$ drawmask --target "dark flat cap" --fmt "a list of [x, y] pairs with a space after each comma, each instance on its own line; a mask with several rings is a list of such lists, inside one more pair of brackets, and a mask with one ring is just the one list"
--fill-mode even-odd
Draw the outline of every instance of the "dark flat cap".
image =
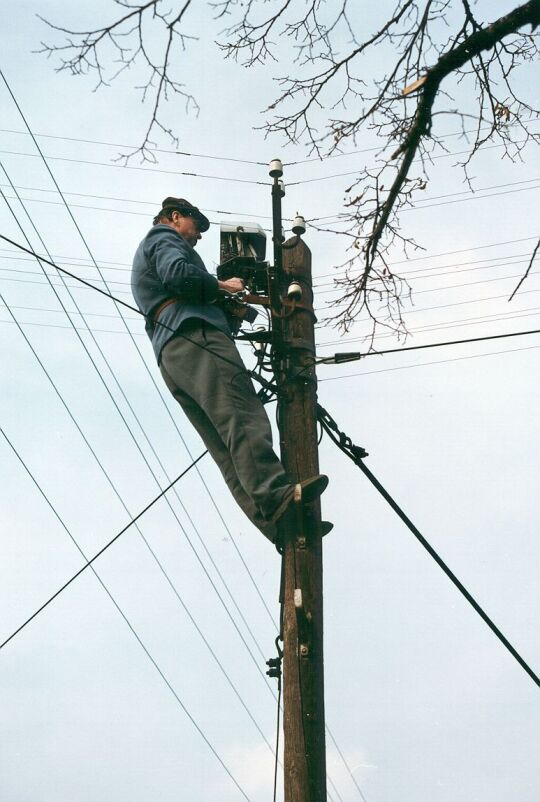
[[210, 223], [207, 217], [195, 206], [185, 199], [172, 197], [166, 197], [162, 203], [162, 211], [177, 211], [186, 216], [190, 216], [197, 220], [200, 232], [204, 232], [208, 230], [210, 226]]

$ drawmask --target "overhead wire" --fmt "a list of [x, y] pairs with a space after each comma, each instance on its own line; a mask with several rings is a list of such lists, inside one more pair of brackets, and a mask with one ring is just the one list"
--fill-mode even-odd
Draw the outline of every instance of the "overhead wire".
[[[388, 267], [393, 267], [400, 264], [407, 264], [418, 261], [424, 261], [427, 259], [434, 259], [439, 257], [471, 252], [499, 246], [534, 240], [538, 240], [538, 234], [526, 237], [490, 243], [478, 246], [473, 246], [465, 248], [420, 256], [410, 257], [400, 260], [390, 261]], [[336, 276], [335, 272], [317, 275], [316, 279], [326, 278]]]
[[536, 685], [540, 688], [540, 678], [523, 658], [476, 600], [414, 524], [369, 468], [364, 464], [364, 457], [360, 455], [358, 447], [348, 448], [343, 442], [342, 436], [337, 434], [324, 418], [330, 416], [319, 406], [319, 418], [323, 427], [330, 438], [353, 462], [359, 468], [416, 538], [432, 558], [439, 566], [461, 594], [487, 625], [502, 644], [531, 678]]
[[[81, 239], [92, 262], [105, 286], [108, 288], [108, 284], [77, 222], [43, 153], [17, 100], [1, 69], [0, 74], [31, 138], [56, 189]], [[205, 481], [198, 471], [200, 477], [207, 494], [222, 523], [225, 527], [237, 555], [245, 570], [258, 597], [270, 619], [275, 627], [272, 615], [248, 566], [246, 561], [237, 545], [236, 541]], [[186, 450], [190, 453], [185, 440], [162, 394], [127, 323], [123, 320], [123, 316], [119, 306], [124, 303], [113, 298], [115, 304], [127, 332], [149, 378], [180, 438]], [[207, 556], [224, 586], [234, 606], [260, 652], [265, 657], [254, 635], [226, 582], [210, 551], [196, 526], [188, 514], [190, 521]], [[118, 381], [115, 373], [111, 369], [99, 344], [95, 340], [95, 344], [108, 366], [112, 376], [131, 412], [139, 425], [144, 436], [164, 474], [169, 477], [162, 462], [149, 439], [134, 410]], [[140, 452], [159, 487], [159, 482], [152, 470], [142, 451]], [[216, 355], [226, 362], [232, 362], [222, 355]], [[178, 499], [187, 515], [187, 512], [180, 498]], [[253, 372], [244, 371], [254, 378]], [[12, 188], [18, 196], [17, 190], [13, 186]], [[28, 216], [34, 228], [34, 224], [29, 215]], [[262, 383], [262, 379], [258, 376], [258, 381]], [[184, 534], [191, 543], [184, 529]], [[192, 342], [189, 337], [183, 336]], [[11, 182], [6, 172], [6, 177]], [[267, 680], [263, 674], [263, 679]], [[182, 525], [178, 522], [183, 530]]]
[[[194, 153], [168, 148], [148, 147], [148, 153], [160, 153], [172, 155], [178, 155], [222, 161], [226, 161], [266, 167], [269, 163], [236, 157], [211, 154]], [[348, 157], [365, 153], [380, 151], [385, 148], [378, 145], [346, 152], [340, 152], [328, 154], [323, 157], [317, 156], [291, 161], [283, 161], [284, 166], [296, 166], [309, 163], [320, 163], [331, 159]], [[138, 146], [122, 143], [108, 142], [83, 138], [37, 133], [35, 138], [40, 138], [111, 147], [125, 148], [129, 150], [135, 150]], [[439, 134], [437, 139], [460, 138], [465, 138], [470, 134], [476, 135], [479, 131], [491, 130], [491, 126], [485, 126], [479, 129], [464, 130]], [[0, 128], [0, 132], [18, 135], [28, 135], [28, 131], [22, 131]]]
[[[142, 540], [191, 623], [199, 635], [223, 674], [228, 683], [268, 746], [272, 749], [265, 736], [229, 675], [222, 664], [178, 590], [157, 554], [137, 524], [136, 528]], [[12, 315], [14, 321], [64, 408], [83, 440], [114, 493], [119, 500], [128, 516], [132, 515], [106, 469], [85, 434], [46, 367], [34, 348], [28, 339], [14, 315]], [[128, 526], [121, 531], [121, 535], [141, 517], [142, 513], [133, 519]], [[206, 451], [194, 461], [190, 467], [196, 467], [198, 463], [207, 452]], [[158, 496], [158, 500], [170, 489], [175, 489], [172, 483]], [[109, 545], [116, 541], [120, 535], [116, 535], [110, 542]], [[5, 305], [5, 300], [0, 292], [0, 299]], [[99, 552], [98, 556], [106, 550], [107, 546]]]
[[[211, 577], [186, 530], [168, 499], [166, 498], [167, 503], [193, 553], [221, 603], [224, 610], [249, 654], [257, 670], [272, 694], [273, 692], [256, 658], [244, 637], [237, 623]], [[158, 487], [162, 487], [157, 476], [151, 467], [132, 430], [120, 409], [116, 401], [84, 342], [76, 330], [82, 346], [90, 360], [108, 395], [119, 414], [144, 462], [147, 466]], [[217, 573], [226, 589], [231, 600], [238, 612], [257, 648], [264, 657], [257, 640], [238, 605], [213, 558], [209, 555], [211, 561], [215, 568]], [[159, 559], [142, 533], [140, 533], [149, 551], [179, 602], [182, 603], [180, 595]], [[195, 523], [187, 511], [181, 499], [177, 497], [206, 552], [208, 555], [208, 549]], [[114, 378], [116, 378], [103, 351], [95, 339], [89, 327], [87, 327], [101, 355]], [[116, 381], [117, 386], [128, 404], [144, 435], [146, 434], [119, 383]], [[97, 456], [86, 439], [78, 426], [76, 426], [96, 459]], [[37, 355], [21, 328], [20, 330], [37, 359]], [[108, 477], [112, 487], [122, 504], [124, 503]], [[160, 459], [156, 456], [165, 474], [169, 478], [168, 472], [163, 467]], [[43, 364], [39, 362], [49, 379], [50, 378]], [[71, 412], [65, 403], [67, 413], [72, 417]], [[146, 438], [151, 448], [153, 447], [150, 441]], [[0, 294], [0, 299], [6, 303]], [[62, 300], [57, 296], [62, 306]], [[38, 231], [36, 230], [37, 235], [41, 239]], [[0, 194], [4, 194], [0, 188]], [[41, 243], [46, 250], [45, 244]], [[73, 303], [76, 303], [72, 296]], [[70, 320], [69, 315], [65, 309]]]
[[409, 346], [404, 346], [392, 349], [372, 350], [364, 353], [346, 354], [349, 358], [345, 359], [346, 353], [336, 354], [335, 357], [323, 357], [315, 359], [315, 363], [322, 364], [336, 364], [363, 359], [369, 356], [379, 356], [435, 348], [467, 344], [516, 337], [535, 334], [540, 334], [540, 329], [489, 335], [479, 337], [440, 342]]
[[[436, 196], [415, 199], [415, 203], [423, 204], [429, 201], [452, 198], [458, 195], [471, 195], [476, 197], [478, 193], [496, 189], [503, 189], [514, 186], [539, 182], [540, 176], [532, 179], [527, 179], [472, 189], [468, 189]], [[100, 195], [78, 192], [64, 192], [65, 197], [76, 197], [103, 200], [109, 200], [132, 204], [151, 206], [157, 208], [161, 202], [106, 195]], [[227, 210], [218, 210], [201, 207], [202, 211], [208, 214], [212, 213], [256, 218], [268, 220], [272, 219], [271, 215], [262, 215], [245, 212], [238, 212]], [[306, 218], [310, 225], [316, 222], [346, 222], [345, 213], [337, 216], [336, 213], [320, 217]], [[125, 209], [115, 209], [83, 205], [71, 204], [74, 208], [79, 208], [147, 216], [144, 212], [135, 212]], [[56, 195], [58, 191], [37, 187], [30, 187], [13, 184], [19, 190], [30, 191]], [[56, 202], [50, 202], [37, 198], [24, 198], [24, 200], [31, 202], [51, 203], [53, 205], [63, 205]], [[287, 222], [291, 222], [293, 218], [282, 218]], [[10, 184], [0, 185], [7, 189]], [[216, 224], [216, 220], [210, 222]]]
[[[18, 109], [28, 129], [30, 134], [34, 140], [34, 142], [40, 153], [42, 157], [46, 167], [54, 183], [57, 188], [59, 193], [63, 200], [69, 213], [88, 251], [90, 256], [94, 263], [99, 272], [99, 268], [94, 258], [78, 225], [75, 219], [71, 213], [68, 206], [56, 181], [47, 163], [45, 158], [41, 152], [38, 144], [33, 136], [31, 131], [23, 114], [11, 90], [8, 85], [4, 75], [0, 72], [0, 73]], [[126, 331], [130, 334], [129, 328], [126, 323]], [[134, 339], [133, 341], [138, 351], [138, 345], [137, 347]], [[106, 281], [102, 278], [102, 279], [107, 287]], [[212, 560], [211, 556], [209, 555], [211, 560]], [[244, 564], [246, 563], [242, 560]], [[10, 243], [13, 244], [13, 242]], [[115, 302], [116, 304], [116, 299]], [[141, 357], [142, 359], [142, 354]]]
[[28, 619], [0, 645], [0, 650], [10, 641], [32, 620], [44, 609], [78, 576], [89, 566], [98, 581], [145, 653], [174, 697], [181, 708], [218, 761], [246, 800], [250, 799], [207, 736], [188, 709], [185, 704], [136, 630], [126, 614], [120, 606], [92, 564], [97, 557], [117, 539], [137, 520], [146, 512], [173, 487], [175, 483], [193, 467], [193, 463], [153, 500], [96, 555], [89, 561], [82, 548], [22, 458], [2, 427], [0, 431], [10, 447], [54, 515], [85, 561], [85, 565]]
[[[442, 331], [451, 328], [458, 328], [470, 326], [483, 325], [531, 317], [537, 317], [540, 313], [540, 307], [529, 307], [517, 313], [512, 312], [466, 318], [434, 324], [430, 324], [413, 328], [407, 330], [406, 336], [413, 336], [419, 333]], [[371, 333], [367, 332], [362, 335], [354, 337], [343, 337], [339, 339], [319, 342], [319, 340], [316, 344], [317, 349], [346, 345], [357, 342], [362, 342], [371, 339]], [[396, 334], [391, 332], [376, 334], [375, 341], [391, 338], [395, 340]]]
[[[258, 666], [258, 664], [254, 658], [246, 642], [237, 627], [234, 621], [235, 620], [231, 618], [232, 622], [241, 638], [248, 651], [251, 655], [254, 660], [256, 667], [259, 672], [263, 678], [264, 680], [265, 678], [262, 672]], [[15, 245], [20, 248], [23, 246], [19, 246], [21, 245], [15, 243], [11, 240], [10, 240], [1, 234], [0, 237], [1, 237], [12, 244], [17, 244]], [[42, 258], [41, 257], [42, 261], [49, 264], [50, 264], [58, 269], [58, 266], [54, 265], [51, 260], [47, 260], [47, 259]], [[98, 289], [99, 292], [99, 288], [95, 288], [94, 285], [88, 284], [88, 282], [85, 283], [87, 283], [89, 288]], [[259, 649], [260, 652], [260, 648], [257, 641], [254, 639], [255, 640], [255, 644]], [[269, 685], [267, 684], [271, 693], [273, 694], [273, 691]], [[72, 276], [78, 280], [79, 280], [79, 278], [73, 274], [71, 274]], [[109, 297], [113, 297], [109, 295], [111, 294], [106, 293], [102, 293]], [[249, 628], [249, 624], [248, 626], [246, 622], [246, 624], [248, 631], [252, 632], [251, 631]], [[29, 253], [31, 252], [27, 249], [22, 249]], [[224, 581], [225, 580], [222, 580], [224, 583], [226, 588], [229, 589]], [[37, 255], [36, 253], [36, 257], [39, 259], [41, 259]], [[65, 272], [69, 274], [69, 271], [63, 271]], [[207, 570], [204, 567], [203, 565], [203, 570]], [[4, 300], [2, 299], [4, 303], [4, 305], [6, 305]], [[133, 306], [134, 311], [138, 311], [134, 308]], [[228, 612], [226, 607], [225, 606], [226, 612]], [[196, 529], [195, 525], [193, 524], [195, 529]], [[189, 539], [188, 537], [188, 542], [190, 542]], [[184, 533], [186, 534], [185, 531], [184, 529]], [[228, 613], [229, 615], [230, 618], [230, 613]], [[122, 302], [120, 301], [120, 303], [124, 303]], [[88, 328], [87, 326], [87, 330], [89, 330]], [[271, 615], [269, 611], [268, 611], [270, 615]], [[253, 634], [252, 637], [254, 637]], [[214, 588], [215, 590], [215, 585]], [[234, 598], [233, 601], [234, 603]], [[1, 193], [1, 189], [0, 191]], [[1, 295], [0, 297], [1, 299]]]
[[[228, 673], [223, 666], [179, 592], [165, 568], [147, 539], [137, 525], [140, 536], [179, 603], [220, 668], [226, 680], [255, 726], [271, 752], [272, 748], [263, 732]], [[21, 328], [13, 314], [13, 319], [67, 412], [116, 495], [129, 515], [130, 513], [109, 475], [86, 437], [40, 358]], [[273, 691], [268, 682], [257, 661], [220, 594], [194, 548], [188, 535], [170, 504], [168, 504], [201, 566], [221, 602], [226, 613], [251, 657], [256, 668], [273, 695]], [[258, 649], [262, 653], [257, 640], [242, 614], [239, 611], [246, 628], [251, 635]], [[233, 602], [238, 610], [238, 606], [224, 579], [220, 577]], [[132, 432], [116, 404], [113, 400], [132, 437]], [[10, 309], [2, 295], [0, 293], [0, 299], [11, 313]], [[88, 351], [87, 351], [92, 363], [103, 381], [98, 369]], [[195, 531], [198, 532], [196, 525], [186, 511]], [[157, 483], [157, 477], [152, 472]], [[108, 391], [107, 385], [103, 382], [106, 389]]]
[[[49, 160], [110, 168], [125, 170], [154, 173], [223, 181], [230, 183], [237, 183], [268, 187], [268, 182], [249, 179], [238, 178], [231, 176], [222, 176], [210, 174], [202, 174], [191, 171], [170, 170], [161, 168], [137, 166], [133, 165], [57, 156], [44, 153], [44, 158]], [[356, 175], [360, 175], [362, 171], [357, 170], [288, 182], [287, 187], [297, 186]], [[39, 158], [39, 154], [27, 153], [8, 150], [0, 150], [0, 154], [33, 158]], [[433, 160], [468, 154], [467, 150], [434, 155], [430, 155], [429, 160]], [[504, 147], [507, 143], [500, 143], [483, 147], [483, 151]], [[519, 140], [511, 144], [520, 145], [527, 140]]]
[[337, 376], [331, 376], [318, 379], [318, 383], [332, 381], [347, 379], [361, 376], [405, 370], [428, 366], [438, 365], [469, 360], [520, 352], [538, 349], [540, 346], [528, 346], [525, 347], [472, 355], [451, 358], [402, 366], [397, 366], [390, 368], [385, 368], [348, 374], [344, 374]]
[[[472, 299], [440, 305], [428, 307], [424, 307], [417, 309], [407, 310], [407, 314], [408, 316], [422, 312], [465, 305], [473, 303], [481, 303], [494, 300], [507, 299], [507, 295], [499, 295], [497, 296], [491, 296]], [[338, 309], [346, 304], [337, 305], [332, 308], [331, 306], [323, 307], [316, 307], [314, 311], [326, 312], [330, 312], [334, 309]], [[531, 289], [520, 292], [520, 297], [524, 295], [534, 293], [540, 291], [540, 287], [539, 289]]]
[[[493, 269], [497, 268], [522, 264], [530, 261], [530, 254], [516, 255], [525, 257], [506, 262], [463, 270], [449, 271], [427, 275], [413, 276], [407, 275], [407, 281], [412, 284], [421, 279], [431, 279], [458, 273], [474, 272], [480, 270]], [[501, 280], [505, 278], [515, 278], [518, 276], [503, 276], [490, 279], [485, 279], [475, 282], [470, 282], [458, 285], [443, 285], [437, 288], [422, 290], [414, 290], [414, 295], [428, 292], [470, 286]], [[0, 267], [0, 272], [4, 273], [9, 272], [29, 276], [40, 276], [43, 274], [38, 271], [33, 271], [17, 265], [13, 267]], [[108, 285], [131, 286], [131, 282], [120, 279], [112, 278], [108, 280]], [[327, 295], [342, 291], [342, 287], [333, 287], [332, 289], [324, 290], [318, 293], [318, 296]], [[92, 277], [86, 276], [87, 281]], [[406, 278], [403, 274], [402, 278]]]
[[[57, 156], [53, 156], [49, 154], [44, 154], [44, 158], [50, 161], [58, 161], [72, 164], [75, 163], [94, 167], [97, 166], [123, 170], [163, 174], [171, 175], [223, 181], [230, 183], [237, 183], [268, 187], [268, 182], [224, 176], [203, 174], [185, 171], [163, 169], [163, 168], [137, 166], [133, 165], [119, 164], [112, 162], [105, 162], [75, 158]], [[28, 153], [6, 150], [0, 150], [0, 154], [15, 156], [21, 156], [31, 158], [40, 158], [39, 154]]]
[[[399, 272], [399, 277], [408, 281], [427, 280], [440, 277], [484, 270], [493, 270], [501, 266], [521, 263], [525, 260], [530, 258], [530, 253], [518, 253], [514, 254], [507, 254], [500, 256], [441, 265], [435, 265], [428, 267]], [[324, 295], [336, 290], [336, 286], [333, 281], [314, 285], [314, 289], [319, 290], [318, 295]], [[320, 287], [331, 287], [331, 290], [324, 290], [320, 291]], [[505, 259], [517, 260], [509, 262], [501, 261]], [[30, 261], [32, 260], [24, 258], [19, 261]], [[493, 264], [481, 264], [481, 263], [491, 262]], [[476, 267], [469, 267], [469, 265], [476, 265]], [[342, 276], [336, 276], [337, 279]]]
[[[413, 205], [400, 210], [403, 212], [416, 211], [428, 208], [474, 200], [483, 200], [504, 195], [526, 191], [540, 189], [540, 184], [533, 187], [521, 187], [517, 189], [497, 192], [492, 192], [488, 194], [472, 194], [468, 197], [457, 198], [440, 203], [431, 203], [423, 202], [423, 205]], [[127, 209], [120, 209], [83, 204], [71, 203], [71, 208], [76, 208], [108, 213], [147, 217], [146, 213]], [[52, 201], [41, 198], [25, 198], [23, 200], [30, 203], [37, 203], [56, 206], [63, 206], [64, 202]], [[342, 234], [347, 232], [339, 231], [335, 229], [323, 229], [308, 219], [306, 225], [322, 233]], [[333, 220], [326, 221], [325, 225], [330, 225], [343, 223], [349, 225], [354, 224], [354, 220], [341, 216]], [[262, 228], [265, 233], [272, 233], [270, 229]], [[217, 224], [216, 220], [210, 220], [210, 224]], [[251, 217], [263, 217], [258, 214]], [[452, 196], [457, 193], [448, 193]], [[230, 213], [234, 215], [243, 213]], [[514, 182], [517, 184], [526, 182]], [[513, 185], [509, 182], [508, 186]]]

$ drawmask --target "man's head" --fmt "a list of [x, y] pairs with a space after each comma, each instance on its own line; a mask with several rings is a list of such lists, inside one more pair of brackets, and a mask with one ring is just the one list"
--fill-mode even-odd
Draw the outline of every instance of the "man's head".
[[169, 225], [176, 231], [183, 236], [190, 245], [195, 246], [200, 238], [202, 233], [208, 230], [210, 224], [208, 220], [202, 212], [188, 201], [181, 198], [167, 197], [162, 203], [162, 207], [160, 211], [154, 219], [154, 225], [161, 223]]

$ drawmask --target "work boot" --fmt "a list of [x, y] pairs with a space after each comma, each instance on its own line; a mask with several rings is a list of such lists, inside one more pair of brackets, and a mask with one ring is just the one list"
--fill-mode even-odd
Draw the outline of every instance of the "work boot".
[[309, 503], [315, 501], [324, 491], [328, 484], [328, 477], [325, 475], [317, 475], [290, 486], [279, 505], [274, 511], [270, 519], [271, 522], [277, 525], [287, 510], [290, 504], [295, 503]]

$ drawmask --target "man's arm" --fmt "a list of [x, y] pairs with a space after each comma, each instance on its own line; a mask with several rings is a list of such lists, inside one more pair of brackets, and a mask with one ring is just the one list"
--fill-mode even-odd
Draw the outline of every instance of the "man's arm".
[[[204, 267], [196, 265], [193, 261], [192, 252], [188, 245], [172, 230], [168, 231], [162, 228], [149, 231], [145, 248], [147, 258], [155, 267], [156, 272], [164, 287], [173, 296], [178, 296], [190, 302], [199, 303], [211, 303], [217, 298], [220, 284], [229, 284], [230, 282], [220, 282], [206, 271]], [[224, 287], [230, 292], [238, 291]]]

